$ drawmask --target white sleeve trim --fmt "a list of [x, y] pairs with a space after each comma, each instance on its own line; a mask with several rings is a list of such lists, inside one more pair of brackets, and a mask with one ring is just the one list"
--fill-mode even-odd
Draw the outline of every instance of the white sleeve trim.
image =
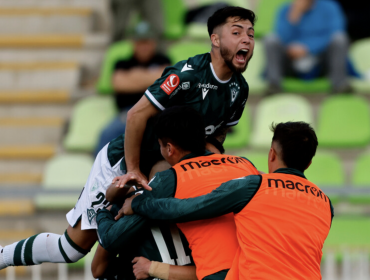
[[238, 124], [239, 120], [225, 124], [228, 126], [232, 126]]
[[150, 92], [149, 90], [146, 90], [145, 95], [146, 93], [146, 95], [159, 109], [163, 110], [166, 108], [162, 106], [155, 98]]

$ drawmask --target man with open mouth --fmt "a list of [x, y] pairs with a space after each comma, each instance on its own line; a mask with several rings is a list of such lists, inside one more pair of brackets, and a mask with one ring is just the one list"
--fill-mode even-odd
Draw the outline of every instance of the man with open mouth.
[[128, 113], [125, 133], [113, 140], [100, 151], [95, 161], [86, 184], [75, 206], [67, 215], [69, 226], [64, 234], [42, 233], [0, 249], [0, 269], [10, 266], [34, 265], [49, 262], [59, 263], [68, 262], [75, 262], [85, 256], [98, 239], [96, 217], [97, 211], [108, 206], [110, 202], [122, 201], [127, 193], [131, 183], [149, 190], [148, 180], [157, 172], [162, 171], [171, 167], [164, 160], [160, 152], [160, 147], [153, 131], [153, 117], [166, 108], [179, 105], [192, 107], [202, 115], [206, 136], [207, 148], [210, 152], [221, 153], [228, 128], [237, 124], [242, 115], [248, 96], [249, 87], [242, 75], [246, 68], [253, 54], [254, 44], [254, 28], [255, 14], [250, 10], [239, 7], [226, 7], [215, 12], [208, 20], [207, 25], [212, 47], [210, 52], [192, 57], [165, 69], [161, 77], [146, 90], [145, 94]]

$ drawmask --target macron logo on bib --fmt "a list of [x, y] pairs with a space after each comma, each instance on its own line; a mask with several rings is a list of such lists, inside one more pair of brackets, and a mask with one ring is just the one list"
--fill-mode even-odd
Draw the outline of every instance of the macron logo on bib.
[[176, 88], [180, 83], [180, 81], [179, 77], [175, 74], [172, 74], [167, 77], [167, 78], [162, 84], [160, 87], [167, 95], [170, 95]]

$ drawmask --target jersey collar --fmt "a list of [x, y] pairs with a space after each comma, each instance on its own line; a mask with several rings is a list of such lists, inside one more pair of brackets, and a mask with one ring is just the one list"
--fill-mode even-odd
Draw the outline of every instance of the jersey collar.
[[225, 81], [218, 78], [213, 67], [213, 65], [211, 61], [210, 63], [210, 67], [214, 77], [219, 83], [224, 84], [229, 82], [232, 78], [232, 77], [229, 79]]
[[300, 171], [296, 169], [292, 168], [280, 168], [276, 170], [272, 173], [282, 173], [286, 174], [295, 175], [301, 177], [305, 179], [307, 179], [304, 174]]
[[186, 155], [182, 158], [181, 159], [179, 162], [180, 162], [184, 160], [193, 158], [201, 156], [206, 156], [214, 154], [206, 150], [206, 152], [205, 153], [201, 155], [197, 155], [193, 153], [190, 153]]

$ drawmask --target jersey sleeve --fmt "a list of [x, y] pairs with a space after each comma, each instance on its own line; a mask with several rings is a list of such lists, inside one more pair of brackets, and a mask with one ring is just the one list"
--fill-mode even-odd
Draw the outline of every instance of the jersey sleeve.
[[151, 219], [162, 220], [179, 223], [205, 219], [217, 217], [231, 212], [238, 213], [248, 204], [258, 190], [262, 179], [258, 174], [245, 177], [229, 181], [223, 184], [209, 194], [193, 198], [185, 199], [168, 198], [166, 199], [159, 199], [137, 196], [132, 202], [132, 208], [135, 213], [142, 215]]
[[[117, 221], [114, 220], [114, 215], [106, 209], [103, 209], [98, 212], [96, 220], [97, 220], [99, 241], [102, 246], [108, 251], [113, 252], [117, 252], [128, 247], [143, 229], [150, 225], [150, 221], [142, 216], [138, 215], [125, 216]], [[156, 174], [149, 184], [153, 189], [152, 191], [155, 197], [169, 197], [174, 195], [175, 191], [175, 176], [172, 169]]]
[[145, 95], [152, 104], [161, 111], [170, 106], [177, 105], [178, 100], [182, 98], [182, 93], [186, 91], [191, 89], [194, 85], [192, 76], [188, 73], [192, 71], [186, 71], [182, 72], [183, 62], [179, 62], [174, 66], [166, 67], [161, 77], [155, 81], [153, 85], [152, 85], [146, 90]]

